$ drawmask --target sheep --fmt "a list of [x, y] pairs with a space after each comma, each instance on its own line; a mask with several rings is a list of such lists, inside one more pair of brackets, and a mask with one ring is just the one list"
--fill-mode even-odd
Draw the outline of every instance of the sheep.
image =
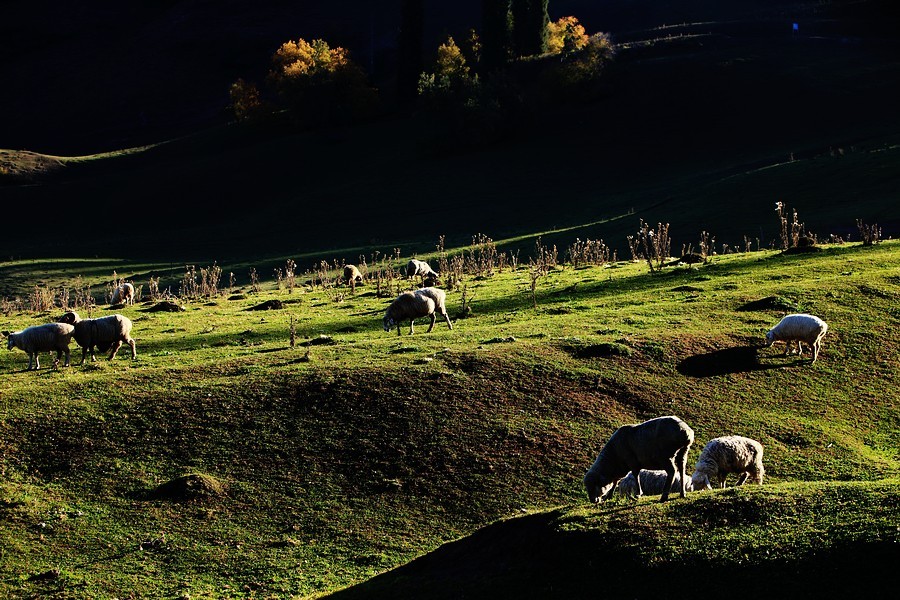
[[29, 327], [21, 331], [8, 334], [8, 351], [15, 347], [25, 351], [29, 356], [28, 370], [32, 370], [32, 364], [35, 371], [40, 368], [39, 353], [56, 351], [57, 356], [53, 367], [57, 367], [62, 354], [65, 353], [65, 362], [64, 366], [68, 367], [70, 363], [70, 354], [69, 345], [73, 336], [75, 328], [70, 324], [60, 323], [50, 323]]
[[645, 469], [664, 469], [667, 475], [662, 489], [661, 502], [668, 500], [676, 472], [680, 475], [680, 496], [685, 498], [685, 470], [687, 454], [694, 439], [694, 432], [686, 423], [676, 416], [663, 416], [639, 424], [625, 425], [617, 429], [603, 448], [590, 469], [584, 477], [584, 483], [590, 502], [598, 503], [609, 498], [616, 489], [616, 484], [630, 471], [635, 476], [637, 498], [643, 494], [640, 479], [640, 470]]
[[446, 295], [444, 291], [438, 288], [430, 287], [401, 293], [388, 307], [383, 318], [384, 331], [389, 332], [395, 325], [399, 336], [401, 334], [400, 325], [403, 320], [410, 319], [410, 336], [414, 333], [413, 323], [416, 318], [429, 316], [431, 320], [428, 330], [429, 334], [433, 330], [436, 320], [436, 313], [442, 315], [452, 331], [453, 327], [446, 310]]
[[[663, 470], [640, 470], [640, 477], [641, 490], [646, 494], [651, 495], [662, 494], [667, 477], [667, 473]], [[624, 497], [636, 497], [637, 488], [633, 473], [629, 472], [629, 474], [618, 483], [616, 493]], [[672, 484], [676, 489], [680, 489], [681, 481], [680, 473], [676, 472]], [[686, 478], [685, 483], [685, 490], [688, 492], [693, 491], [692, 480]]]
[[766, 333], [766, 343], [764, 347], [769, 347], [778, 341], [784, 341], [786, 345], [784, 356], [792, 353], [793, 345], [796, 341], [798, 355], [802, 355], [802, 342], [812, 349], [813, 356], [812, 363], [816, 361], [821, 348], [822, 341], [828, 330], [828, 324], [818, 317], [807, 314], [790, 314], [782, 318], [778, 324]]
[[91, 361], [96, 361], [94, 350], [95, 345], [100, 352], [105, 352], [112, 348], [108, 360], [113, 360], [122, 344], [126, 343], [131, 347], [132, 360], [136, 360], [136, 343], [130, 335], [132, 328], [132, 321], [123, 315], [117, 314], [99, 318], [82, 320], [76, 312], [68, 311], [60, 318], [60, 322], [74, 326], [74, 337], [78, 345], [82, 347], [82, 359], [80, 365], [84, 364], [88, 351], [90, 351]]
[[415, 259], [411, 259], [408, 263], [406, 269], [407, 278], [412, 278], [418, 276], [424, 281], [428, 277], [432, 283], [439, 283], [439, 274], [432, 270], [427, 262]]
[[764, 477], [763, 456], [763, 447], [757, 440], [735, 435], [715, 438], [708, 442], [702, 451], [691, 478], [693, 488], [698, 491], [713, 488], [714, 483], [716, 487], [724, 488], [727, 475], [733, 473], [740, 474], [736, 485], [741, 487], [748, 479], [761, 485]]
[[356, 266], [351, 264], [344, 265], [343, 274], [343, 281], [348, 285], [361, 283], [363, 279], [362, 274]]
[[134, 286], [130, 283], [122, 283], [112, 290], [111, 304], [114, 305], [122, 303], [127, 305], [134, 304], [135, 294]]

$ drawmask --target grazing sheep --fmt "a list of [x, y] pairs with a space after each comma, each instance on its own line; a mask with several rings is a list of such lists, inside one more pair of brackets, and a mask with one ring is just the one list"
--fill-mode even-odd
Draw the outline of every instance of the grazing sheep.
[[430, 287], [404, 292], [393, 301], [386, 310], [383, 320], [384, 331], [390, 331], [395, 325], [400, 336], [400, 325], [404, 320], [410, 319], [410, 336], [414, 331], [413, 323], [415, 319], [428, 316], [431, 320], [427, 333], [433, 330], [436, 320], [436, 312], [444, 317], [450, 329], [453, 329], [452, 325], [446, 310], [446, 295], [444, 291], [437, 288]]
[[821, 349], [822, 340], [828, 331], [828, 325], [821, 319], [815, 316], [807, 314], [790, 314], [782, 318], [778, 324], [766, 333], [766, 342], [765, 347], [769, 347], [778, 341], [784, 341], [786, 345], [784, 356], [791, 354], [794, 342], [796, 342], [798, 355], [802, 355], [802, 342], [812, 349], [813, 355], [812, 362], [815, 362]]
[[415, 259], [411, 259], [408, 263], [406, 269], [407, 278], [412, 278], [418, 276], [423, 279], [428, 278], [435, 282], [439, 281], [439, 274], [432, 270], [427, 262]]
[[130, 335], [132, 328], [131, 320], [119, 314], [93, 319], [82, 320], [76, 312], [70, 311], [63, 315], [59, 322], [74, 325], [74, 337], [78, 345], [82, 347], [82, 360], [80, 364], [84, 364], [87, 353], [90, 351], [91, 361], [96, 361], [94, 350], [95, 345], [100, 352], [105, 352], [112, 348], [108, 360], [113, 360], [122, 344], [126, 343], [131, 347], [132, 360], [136, 359], [136, 345], [134, 339]]
[[[640, 482], [643, 493], [649, 495], [653, 495], [662, 494], [668, 475], [664, 470], [640, 470]], [[618, 483], [616, 493], [621, 496], [633, 498], [637, 496], [637, 488], [633, 473], [629, 472], [629, 474]], [[681, 483], [681, 475], [676, 471], [672, 486], [677, 489], [680, 489]], [[691, 479], [685, 479], [685, 491], [693, 491]]]
[[134, 286], [130, 283], [123, 283], [115, 288], [112, 293], [111, 304], [115, 305], [118, 304], [134, 304], [135, 294]]
[[740, 475], [736, 485], [743, 485], [749, 477], [751, 481], [761, 485], [764, 475], [764, 468], [762, 463], [763, 453], [763, 447], [758, 441], [740, 436], [722, 436], [714, 439], [707, 443], [702, 451], [691, 478], [694, 490], [703, 490], [715, 487], [724, 488], [727, 475], [733, 473]]
[[635, 476], [637, 498], [643, 494], [639, 472], [643, 469], [662, 469], [668, 474], [662, 488], [661, 502], [666, 501], [671, 490], [676, 472], [681, 476], [680, 495], [685, 498], [685, 468], [688, 451], [694, 439], [693, 430], [677, 416], [666, 416], [649, 420], [639, 424], [621, 426], [614, 432], [585, 476], [584, 483], [590, 501], [596, 503], [609, 498], [616, 489], [616, 484], [630, 471]]
[[344, 266], [343, 273], [343, 280], [348, 286], [352, 282], [357, 284], [362, 282], [362, 274], [358, 268], [355, 265], [349, 264]]
[[54, 366], [58, 366], [61, 355], [65, 353], [65, 366], [68, 367], [70, 363], [70, 354], [69, 345], [74, 333], [74, 328], [71, 324], [59, 323], [50, 323], [29, 327], [21, 331], [8, 334], [8, 351], [15, 347], [25, 351], [29, 356], [28, 370], [36, 370], [40, 368], [38, 353], [56, 351], [57, 355]]

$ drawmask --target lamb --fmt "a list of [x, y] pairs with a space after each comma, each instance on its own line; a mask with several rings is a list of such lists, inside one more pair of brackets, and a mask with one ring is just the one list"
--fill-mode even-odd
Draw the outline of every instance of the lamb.
[[437, 283], [439, 280], [439, 274], [432, 270], [427, 262], [415, 259], [411, 259], [408, 263], [406, 269], [407, 278], [412, 278], [418, 276], [424, 281], [426, 278], [430, 279], [433, 283]]
[[753, 482], [762, 484], [764, 473], [762, 461], [763, 455], [763, 447], [758, 441], [740, 436], [733, 435], [715, 438], [707, 443], [702, 451], [691, 478], [694, 490], [703, 490], [715, 487], [724, 488], [727, 475], [733, 473], [740, 474], [736, 486], [742, 485], [749, 479]]
[[[663, 492], [665, 483], [667, 478], [667, 473], [663, 470], [640, 470], [640, 477], [641, 490], [646, 494], [651, 495], [661, 494]], [[637, 497], [637, 488], [633, 473], [630, 473], [618, 483], [616, 493], [625, 497]], [[672, 485], [680, 490], [681, 482], [681, 475], [676, 471]], [[693, 491], [692, 482], [691, 478], [685, 480], [685, 491]]]
[[584, 483], [590, 502], [598, 503], [609, 498], [616, 489], [616, 484], [630, 471], [635, 477], [637, 498], [643, 495], [639, 473], [643, 469], [663, 469], [666, 473], [666, 480], [663, 485], [660, 502], [666, 501], [672, 488], [676, 472], [680, 475], [680, 496], [685, 498], [685, 470], [687, 454], [694, 439], [694, 432], [686, 423], [676, 416], [663, 416], [639, 424], [625, 425], [617, 429], [612, 435], [585, 476]]
[[80, 365], [84, 364], [87, 353], [90, 352], [92, 362], [96, 361], [94, 350], [95, 345], [100, 352], [105, 352], [112, 348], [108, 360], [113, 360], [122, 344], [126, 343], [131, 347], [132, 360], [136, 359], [136, 345], [134, 340], [130, 335], [132, 328], [131, 320], [119, 314], [93, 319], [82, 320], [76, 312], [70, 311], [64, 314], [60, 322], [74, 326], [74, 337], [78, 345], [82, 347], [82, 359]]
[[130, 283], [123, 283], [117, 286], [113, 291], [111, 299], [111, 305], [122, 304], [134, 304], [135, 291], [134, 286]]
[[355, 284], [361, 283], [363, 279], [362, 274], [356, 266], [351, 264], [344, 265], [343, 274], [343, 280], [347, 285], [351, 285], [351, 281]]
[[784, 341], [786, 345], [784, 356], [791, 354], [794, 342], [796, 342], [798, 355], [802, 355], [802, 342], [812, 349], [813, 357], [811, 363], [815, 362], [821, 349], [822, 340], [828, 331], [828, 325], [821, 318], [807, 314], [788, 314], [777, 325], [766, 333], [766, 342], [765, 347], [769, 347], [778, 341]]
[[64, 366], [68, 367], [70, 363], [70, 354], [69, 345], [73, 336], [75, 328], [70, 324], [60, 323], [50, 323], [29, 327], [21, 331], [8, 334], [8, 351], [15, 347], [25, 351], [29, 356], [28, 370], [36, 370], [40, 368], [39, 353], [56, 351], [57, 356], [53, 367], [57, 367], [62, 354], [65, 353], [65, 362]]
[[427, 333], [433, 330], [436, 320], [436, 313], [442, 315], [452, 331], [453, 327], [446, 310], [446, 293], [439, 288], [429, 287], [411, 291], [403, 292], [390, 304], [385, 313], [383, 320], [384, 331], [390, 331], [395, 325], [400, 336], [400, 325], [403, 320], [410, 319], [410, 335], [414, 334], [414, 319], [429, 316], [431, 320]]

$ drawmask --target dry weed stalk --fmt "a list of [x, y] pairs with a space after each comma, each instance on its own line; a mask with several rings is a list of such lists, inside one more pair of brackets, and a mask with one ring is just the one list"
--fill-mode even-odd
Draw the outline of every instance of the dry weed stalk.
[[[671, 252], [671, 240], [669, 236], [669, 224], [658, 223], [655, 230], [651, 228], [648, 224], [641, 219], [639, 229], [636, 236], [640, 243], [644, 257], [647, 262], [651, 272], [661, 271]], [[629, 245], [631, 245], [631, 240], [629, 236]]]
[[258, 274], [255, 268], [251, 266], [249, 273], [251, 288], [251, 293], [259, 293], [261, 289]]
[[608, 263], [610, 258], [610, 250], [603, 240], [593, 240], [587, 239], [583, 241], [578, 238], [567, 248], [567, 256], [569, 261], [576, 270], [579, 266], [592, 265], [602, 266]]
[[880, 242], [881, 238], [881, 229], [876, 222], [867, 226], [862, 219], [857, 219], [856, 222], [862, 243], [865, 246], [871, 246]]
[[285, 278], [289, 294], [292, 294], [296, 285], [296, 262], [291, 259], [287, 259], [285, 265]]

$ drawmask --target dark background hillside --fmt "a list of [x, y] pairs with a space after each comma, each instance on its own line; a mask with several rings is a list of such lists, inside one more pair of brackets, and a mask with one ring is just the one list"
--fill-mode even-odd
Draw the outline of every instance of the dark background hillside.
[[[578, 226], [625, 214], [629, 217], [544, 238], [563, 247], [576, 236], [606, 239], [624, 255], [624, 238], [641, 219], [672, 222], [676, 252], [705, 229], [734, 247], [746, 234], [766, 245], [777, 236], [774, 202], [785, 201], [820, 236], [852, 234], [856, 217], [879, 222], [890, 236], [900, 228], [900, 187], [896, 143], [900, 135], [900, 46], [885, 1], [799, 3], [776, 0], [661, 2], [631, 0], [550, 2], [552, 17], [575, 13], [591, 31], [608, 30], [619, 44], [663, 38], [650, 48], [622, 46], [598, 96], [574, 99], [540, 110], [503, 142], [463, 151], [443, 151], [419, 116], [389, 111], [382, 119], [360, 127], [312, 132], [227, 126], [227, 86], [237, 76], [262, 79], [272, 51], [287, 38], [322, 37], [351, 49], [389, 99], [393, 83], [399, 1], [379, 3], [377, 12], [364, 2], [93, 2], [90, 9], [61, 2], [5, 5], [0, 23], [0, 107], [0, 147], [74, 155], [176, 139], [143, 154], [70, 165], [38, 184], [0, 186], [5, 223], [1, 257], [106, 255], [200, 261], [324, 252], [356, 260], [360, 249], [403, 247], [404, 253], [432, 250], [438, 235], [447, 234], [449, 245], [464, 243], [479, 230], [497, 238]], [[446, 33], [461, 35], [479, 20], [479, 2], [428, 3], [426, 54]], [[36, 237], [27, 225], [38, 215], [66, 216], [52, 236]], [[792, 21], [801, 22], [801, 35], [790, 34]]]
[[[390, 91], [395, 66], [400, 0], [312, 0], [301, 2], [282, 0], [141, 0], [129, 2], [102, 0], [85, 3], [53, 1], [4, 3], [0, 10], [0, 148], [26, 149], [53, 154], [84, 154], [153, 142], [226, 121], [227, 86], [239, 76], [262, 79], [271, 53], [287, 39], [320, 37], [349, 48], [383, 90]], [[664, 24], [739, 18], [748, 16], [790, 19], [798, 3], [785, 0], [739, 0], [724, 2], [713, 0], [555, 0], [550, 3], [551, 19], [574, 13], [590, 31], [608, 31], [622, 35]], [[426, 53], [446, 34], [461, 36], [471, 27], [480, 27], [480, 0], [449, 2], [426, 1]], [[800, 3], [808, 14], [817, 3]], [[866, 2], [875, 8], [884, 2]], [[857, 19], [864, 12], [854, 7]]]

